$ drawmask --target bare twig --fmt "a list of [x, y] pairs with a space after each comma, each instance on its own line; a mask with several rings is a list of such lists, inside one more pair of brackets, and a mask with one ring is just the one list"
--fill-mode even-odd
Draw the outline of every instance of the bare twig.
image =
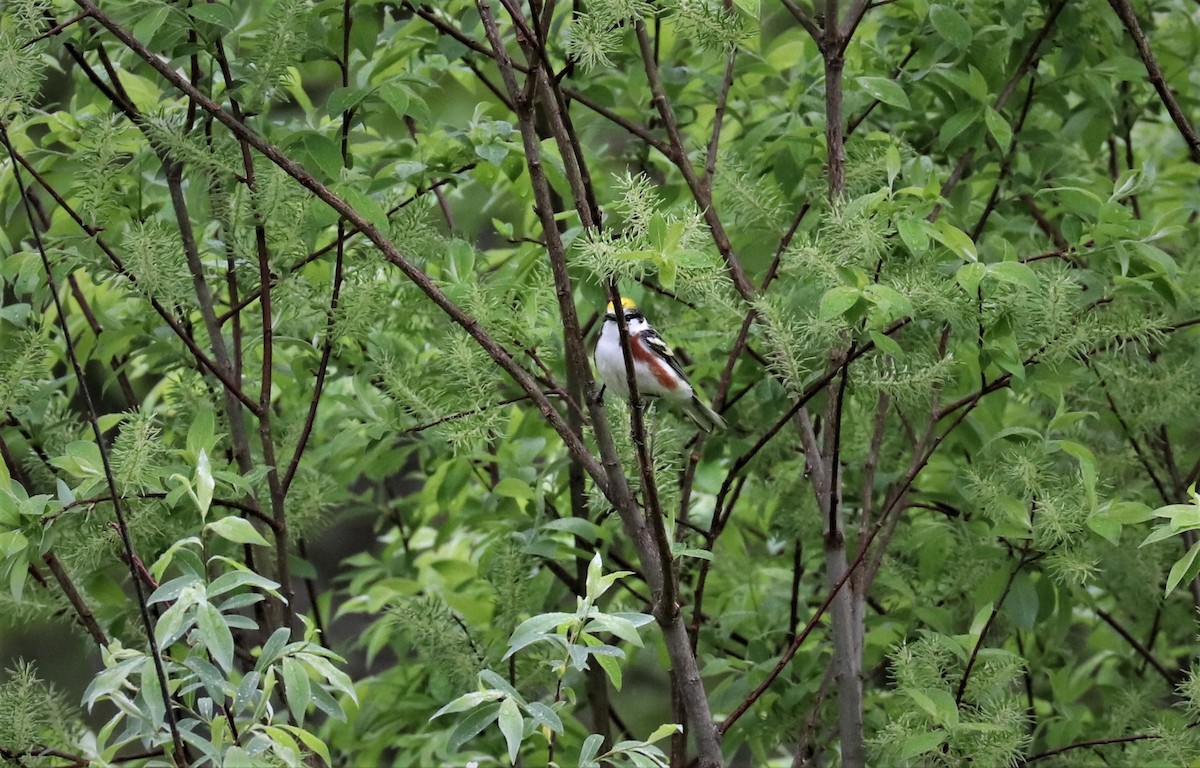
[[[1013, 74], [992, 103], [993, 110], [1000, 111], [1006, 104], [1020, 82], [1030, 71], [1039, 59], [1041, 45], [1048, 39], [1059, 16], [1067, 4], [1067, 0], [1056, 0], [1055, 4], [1049, 8], [1042, 27], [1034, 37]], [[966, 169], [975, 156], [975, 148], [971, 148], [962, 155], [942, 186], [940, 196], [946, 198], [963, 177]], [[944, 206], [940, 201], [933, 209], [929, 217], [930, 222], [936, 219]]]
[[98, 646], [108, 646], [108, 639], [96, 620], [93, 613], [74, 584], [69, 574], [51, 550], [42, 555], [44, 561], [75, 611], [80, 622]]
[[955, 693], [955, 706], [961, 706], [967, 686], [979, 653], [986, 639], [988, 632], [995, 620], [1014, 584], [1017, 576], [1026, 563], [1026, 556], [1022, 555], [1018, 562], [1011, 572], [998, 598], [993, 602], [991, 611], [974, 645]]
[[[185, 78], [105, 13], [91, 0], [76, 0], [77, 4], [91, 11], [98, 22], [175, 88], [184, 93], [239, 139], [243, 140], [335, 211], [348, 219], [381, 251], [384, 258], [398, 268], [438, 307], [454, 322], [465, 330], [531, 397], [543, 415], [560, 436], [571, 453], [580, 457], [589, 474], [606, 495], [611, 492], [609, 481], [602, 467], [584, 444], [571, 434], [567, 425], [538, 387], [537, 383], [477, 321], [451, 300], [440, 288], [365, 217], [306, 170], [198, 90]], [[250, 399], [256, 411], [259, 404]]]
[[985, 395], [982, 390], [974, 394], [970, 403], [962, 408], [952, 423], [931, 441], [915, 456], [911, 465], [884, 507], [880, 517], [865, 540], [859, 544], [859, 552], [849, 565], [844, 575], [835, 583], [810, 619], [762, 682], [734, 709], [718, 727], [720, 734], [726, 733], [761, 697], [788, 665], [804, 642], [813, 631], [840, 591], [864, 562], [872, 542], [880, 533], [893, 510], [897, 508], [915, 479], [940, 445], [963, 421]]
[[818, 27], [811, 9], [801, 5], [795, 0], [781, 0], [785, 7], [797, 21], [809, 34], [817, 45], [819, 50], [824, 47], [822, 30]]
[[750, 300], [755, 296], [755, 291], [734, 251], [714, 206], [708, 189], [704, 186], [691, 165], [685, 143], [679, 131], [675, 116], [663, 84], [654, 51], [654, 46], [643, 22], [639, 18], [634, 26], [654, 104], [666, 129], [672, 152], [671, 158], [683, 176], [709, 228], [713, 241], [725, 262], [736, 289], [744, 299]]
[[736, 57], [736, 48], [730, 51], [727, 56], [725, 72], [717, 98], [710, 141], [707, 150], [707, 157], [702, 182], [705, 187], [711, 189], [712, 184], [715, 173], [722, 129], [729, 96], [733, 80]]
[[22, 44], [21, 49], [27, 48], [37, 43], [52, 37], [56, 36], [73, 25], [89, 17], [91, 13], [84, 11], [69, 19], [53, 26], [44, 32]]
[[[345, 218], [340, 218], [337, 225], [336, 250], [333, 278], [324, 338], [313, 390], [303, 426], [296, 447], [284, 473], [281, 483], [283, 495], [287, 494], [303, 456], [315, 422], [333, 349], [337, 314], [343, 281], [346, 234]], [[342, 78], [342, 88], [348, 88], [350, 81], [350, 50], [352, 25], [351, 0], [344, 0], [342, 18], [342, 50], [339, 62]], [[341, 114], [341, 153], [343, 167], [348, 167], [350, 162], [349, 139], [351, 113], [348, 108]], [[445, 203], [439, 195], [439, 202]]]
[[33, 208], [29, 202], [23, 176], [16, 168], [16, 153], [9, 139], [6, 126], [0, 123], [0, 139], [14, 164], [14, 176], [28, 216], [32, 235], [44, 270], [69, 360], [76, 379], [78, 390], [84, 401], [94, 439], [100, 454], [105, 479], [112, 495], [116, 524], [129, 565], [134, 584], [135, 594], [162, 698], [167, 704], [165, 711], [175, 753], [174, 757], [178, 765], [186, 766], [188, 762], [186, 751], [178, 729], [174, 708], [171, 704], [170, 687], [156, 639], [144, 591], [135, 564], [137, 559], [124, 512], [108, 452], [98, 420], [99, 416], [87, 384], [87, 380], [73, 342], [50, 261], [36, 223]]
[[1123, 744], [1163, 738], [1161, 734], [1154, 733], [1152, 734], [1137, 734], [1126, 736], [1087, 740], [1077, 742], [1053, 749], [1038, 753], [1020, 760], [1019, 765], [1025, 765], [1053, 757], [1072, 750], [1119, 744]]
[[1153, 654], [1150, 650], [1135, 637], [1108, 612], [1098, 608], [1096, 612], [1099, 617], [1123, 638], [1165, 681], [1171, 689], [1178, 683], [1178, 676], [1171, 673]]
[[1151, 82], [1188, 147], [1190, 160], [1195, 163], [1200, 163], [1200, 136], [1181, 107], [1173, 92], [1167, 84], [1162, 71], [1155, 58], [1133, 8], [1129, 0], [1109, 0], [1110, 5], [1121, 20], [1132, 40], [1146, 69]]
[[[38, 184], [56, 203], [92, 240], [107, 257], [117, 272], [132, 283], [137, 283], [137, 278], [125, 266], [123, 261], [113, 248], [109, 246], [99, 234], [102, 229], [88, 223], [56, 190], [18, 150], [12, 149], [11, 154], [15, 162], [25, 169]], [[257, 413], [258, 406], [219, 364], [208, 357], [170, 311], [156, 299], [150, 297], [149, 301], [154, 309], [173, 332], [185, 345], [196, 360], [199, 367], [210, 372], [245, 406], [253, 413]]]

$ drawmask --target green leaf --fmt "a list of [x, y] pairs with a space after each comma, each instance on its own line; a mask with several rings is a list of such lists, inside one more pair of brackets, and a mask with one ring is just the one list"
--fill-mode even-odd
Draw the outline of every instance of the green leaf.
[[734, 0], [734, 5], [745, 14], [753, 20], [758, 20], [760, 16], [760, 0]]
[[232, 671], [234, 644], [232, 634], [218, 609], [210, 603], [204, 602], [198, 605], [196, 620], [198, 631], [203, 642], [216, 663], [227, 673]]
[[674, 290], [678, 271], [678, 264], [676, 260], [672, 258], [663, 258], [658, 260], [658, 269], [659, 281], [663, 288], [669, 291]]
[[958, 709], [953, 697], [948, 691], [932, 688], [921, 690], [910, 688], [904, 688], [903, 690], [915, 703], [938, 723], [954, 724], [958, 723]]
[[899, 151], [895, 145], [891, 143], [888, 147], [886, 154], [886, 166], [888, 177], [888, 184], [890, 188], [902, 170], [902, 159]]
[[1155, 513], [1148, 505], [1138, 502], [1114, 502], [1107, 511], [1106, 516], [1115, 521], [1122, 524], [1136, 524], [1148, 521], [1154, 518]]
[[874, 342], [877, 349], [882, 352], [898, 359], [904, 356], [904, 352], [901, 346], [894, 339], [887, 335], [878, 331], [870, 331], [868, 335], [870, 339]]
[[1086, 521], [1088, 528], [1095, 532], [1115, 546], [1119, 546], [1122, 527], [1121, 524], [1102, 515], [1093, 514], [1088, 517]]
[[261, 672], [274, 663], [279, 657], [291, 636], [291, 631], [284, 626], [274, 631], [262, 648], [260, 656], [254, 669]]
[[955, 276], [956, 280], [970, 296], [976, 296], [980, 284], [987, 271], [987, 266], [978, 262], [969, 262], [958, 269]]
[[593, 657], [607, 676], [609, 681], [615, 690], [620, 691], [623, 683], [623, 671], [621, 667], [621, 659], [614, 656], [601, 654]]
[[500, 700], [505, 697], [503, 692], [495, 690], [486, 690], [471, 692], [460, 696], [438, 710], [429, 720], [437, 719], [443, 715], [471, 710], [482, 704]]
[[580, 756], [579, 760], [581, 768], [598, 765], [596, 758], [604, 741], [604, 736], [600, 734], [591, 734], [585, 740], [581, 748]]
[[481, 732], [499, 717], [500, 704], [493, 704], [472, 712], [459, 723], [450, 734], [447, 745], [448, 750], [452, 752], [458, 751], [463, 745]]
[[1179, 535], [1180, 531], [1171, 525], [1163, 525], [1154, 529], [1141, 543], [1138, 547], [1143, 547]]
[[62, 469], [74, 476], [83, 479], [95, 479], [103, 477], [103, 466], [99, 449], [93, 441], [76, 441], [68, 444], [65, 449], [65, 456], [55, 457], [49, 461], [52, 465]]
[[340, 185], [335, 189], [345, 202], [366, 219], [381, 232], [387, 232], [389, 219], [386, 212], [375, 199], [365, 194], [353, 186]]
[[930, 7], [929, 16], [934, 28], [943, 39], [960, 49], [965, 49], [970, 45], [973, 35], [973, 30], [965, 18], [957, 11], [945, 5], [937, 4]]
[[682, 732], [682, 728], [681, 724], [669, 723], [660, 726], [649, 736], [645, 740], [646, 743], [653, 743], [672, 735]]
[[928, 249], [930, 241], [927, 232], [927, 222], [923, 219], [905, 218], [897, 221], [897, 230], [902, 240], [913, 255], [920, 255]]
[[164, 573], [173, 560], [176, 553], [180, 550], [190, 546], [195, 546], [198, 550], [202, 544], [199, 538], [195, 537], [188, 537], [173, 543], [154, 563], [150, 569], [151, 574], [154, 579], [161, 581]]
[[221, 575], [210, 583], [207, 592], [210, 597], [217, 596], [244, 586], [253, 586], [266, 591], [273, 591], [279, 588], [280, 584], [256, 573], [245, 570], [236, 570]]
[[213, 498], [215, 483], [206, 451], [201, 449], [198, 456], [195, 474], [195, 492], [194, 497], [202, 520], [206, 518]]
[[1001, 150], [1007, 150], [1013, 137], [1013, 131], [1006, 119], [992, 107], [986, 107], [984, 114], [985, 121], [987, 128]]
[[911, 109], [910, 102], [907, 95], [901, 86], [891, 79], [880, 77], [859, 77], [856, 82], [869, 94], [880, 102], [905, 109]]
[[185, 634], [195, 622], [195, 613], [191, 610], [194, 605], [194, 601], [187, 601], [180, 599], [172, 605], [159, 617], [154, 629], [156, 642], [160, 648], [165, 649]]
[[897, 757], [902, 760], [909, 760], [920, 755], [930, 752], [939, 747], [946, 741], [948, 734], [944, 731], [938, 730], [909, 736], [904, 739], [898, 750]]
[[507, 659], [511, 655], [536, 642], [545, 641], [556, 643], [565, 643], [565, 639], [557, 635], [557, 630], [560, 626], [577, 622], [577, 617], [573, 614], [554, 612], [534, 616], [522, 622], [513, 632], [510, 638], [507, 650], [503, 658]]
[[890, 319], [911, 316], [914, 310], [911, 301], [904, 295], [890, 286], [880, 283], [873, 283], [864, 289], [863, 294], [875, 304]]
[[1018, 285], [1027, 290], [1035, 293], [1041, 290], [1041, 284], [1035, 272], [1028, 265], [1015, 261], [1004, 261], [988, 265], [988, 274], [1002, 281]]
[[980, 118], [980, 109], [978, 105], [972, 105], [955, 114], [943, 122], [939, 131], [939, 145], [946, 148], [962, 133]]
[[342, 116], [345, 112], [358, 106], [372, 93], [368, 89], [353, 87], [338, 87], [331, 92], [326, 105], [327, 113], [330, 117], [337, 118]]
[[[973, 65], [968, 65], [968, 75], [966, 79], [966, 87], [967, 93], [973, 97], [976, 101], [983, 102], [989, 99], [989, 90], [987, 82], [982, 73]], [[1006, 146], [1006, 142], [1002, 147]]]
[[233, 12], [229, 7], [218, 3], [206, 3], [189, 6], [187, 10], [188, 14], [198, 20], [215, 26], [222, 31], [227, 31], [233, 28], [235, 21]]
[[102, 433], [106, 433], [118, 424], [125, 420], [131, 414], [125, 413], [113, 413], [111, 414], [105, 414], [98, 416], [97, 421], [99, 427]]
[[411, 94], [411, 90], [405, 85], [399, 82], [389, 82], [380, 87], [378, 94], [392, 110], [397, 118], [402, 119], [408, 115]]
[[500, 705], [498, 719], [499, 727], [506, 740], [508, 756], [510, 763], [515, 765], [519, 754], [524, 728], [524, 719], [516, 702], [510, 698], [506, 698]]
[[1039, 610], [1039, 599], [1037, 591], [1028, 573], [1022, 571], [1016, 578], [1003, 605], [1004, 612], [1017, 628], [1024, 630], [1032, 630], [1035, 625]]
[[231, 516], [216, 520], [206, 525], [206, 529], [229, 541], [240, 544], [250, 544], [262, 546], [270, 546], [269, 542], [259, 533], [249, 521], [235, 516]]
[[334, 764], [327, 746], [319, 737], [302, 727], [281, 724], [277, 727], [294, 735], [310, 750], [324, 761], [324, 765], [329, 766]]
[[853, 307], [861, 297], [860, 291], [856, 288], [845, 286], [839, 286], [829, 290], [823, 295], [818, 308], [819, 319], [826, 320], [841, 316]]
[[172, 11], [171, 6], [160, 6], [149, 9], [143, 13], [131, 29], [133, 35], [137, 40], [148, 41], [158, 31]]
[[515, 499], [528, 501], [536, 499], [536, 495], [534, 489], [528, 483], [511, 477], [501, 479], [499, 483], [495, 486], [494, 491], [497, 495]]
[[189, 427], [186, 441], [187, 449], [191, 454], [198, 456], [202, 450], [212, 451], [215, 435], [215, 416], [211, 406], [203, 405], [194, 412], [191, 423]]
[[602, 530], [597, 524], [584, 518], [572, 517], [564, 517], [549, 522], [541, 527], [541, 531], [563, 531], [578, 537], [589, 543], [595, 542], [601, 534]]
[[189, 573], [161, 584], [147, 599], [147, 606], [162, 602], [171, 602], [179, 598], [185, 588], [201, 582], [202, 578], [200, 574]]
[[944, 219], [939, 219], [934, 228], [934, 237], [957, 256], [968, 261], [978, 261], [978, 256], [975, 244], [966, 233], [950, 224]]
[[339, 144], [327, 137], [316, 133], [309, 133], [303, 139], [302, 143], [303, 151], [328, 181], [337, 181], [340, 177], [344, 164]]
[[631, 622], [612, 614], [597, 613], [591, 616], [585, 627], [585, 631], [593, 635], [604, 632], [610, 633], [623, 640], [634, 645], [641, 646], [642, 642], [635, 625]]
[[1195, 578], [1193, 566], [1200, 551], [1200, 540], [1187, 550], [1185, 556], [1175, 563], [1171, 569], [1166, 583], [1165, 596], [1169, 596], [1178, 585], [1186, 577]]
[[553, 708], [540, 702], [531, 702], [525, 708], [530, 717], [538, 723], [553, 732], [561, 735], [564, 731], [564, 726], [562, 720]]
[[603, 567], [600, 553], [596, 552], [593, 557], [589, 562], [586, 572], [585, 589], [585, 593], [586, 597], [589, 601], [593, 601], [603, 593], [604, 589], [602, 585]]
[[281, 661], [285, 692], [289, 709], [297, 725], [302, 727], [311, 694], [311, 682], [305, 667], [293, 657], [285, 656]]

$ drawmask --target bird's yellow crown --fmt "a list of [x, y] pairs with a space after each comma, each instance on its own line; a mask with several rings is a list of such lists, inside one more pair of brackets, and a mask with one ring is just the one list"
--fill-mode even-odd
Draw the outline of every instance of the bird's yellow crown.
[[[628, 311], [632, 310], [636, 311], [638, 308], [637, 304], [629, 297], [621, 297], [621, 303], [623, 310]], [[615, 315], [614, 303], [608, 302], [606, 309], [606, 313], [610, 315]]]

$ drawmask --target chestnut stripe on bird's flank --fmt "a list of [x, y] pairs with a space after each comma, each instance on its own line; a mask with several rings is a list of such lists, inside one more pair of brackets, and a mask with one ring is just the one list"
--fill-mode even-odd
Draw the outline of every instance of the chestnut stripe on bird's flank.
[[648, 365], [655, 378], [662, 387], [669, 391], [674, 389], [675, 377], [673, 373], [660, 357], [649, 349], [640, 334], [630, 338], [630, 347], [634, 360]]

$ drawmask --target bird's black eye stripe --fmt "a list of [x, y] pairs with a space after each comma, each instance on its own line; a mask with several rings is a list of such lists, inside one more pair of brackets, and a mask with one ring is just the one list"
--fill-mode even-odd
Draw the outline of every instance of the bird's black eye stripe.
[[626, 320], [643, 319], [643, 316], [641, 312], [637, 310], [627, 310], [625, 313]]

